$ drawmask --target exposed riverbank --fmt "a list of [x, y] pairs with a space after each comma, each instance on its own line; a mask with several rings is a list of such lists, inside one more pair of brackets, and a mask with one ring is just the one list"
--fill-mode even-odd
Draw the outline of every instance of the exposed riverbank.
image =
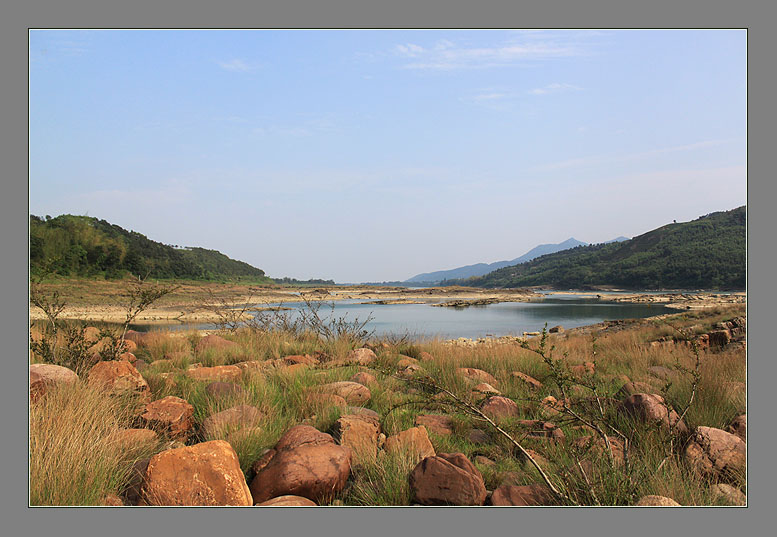
[[[625, 293], [614, 291], [550, 291], [542, 294], [533, 289], [485, 289], [456, 286], [412, 289], [399, 287], [349, 286], [293, 287], [191, 282], [179, 283], [177, 289], [140, 314], [134, 321], [140, 323], [206, 323], [219, 321], [218, 308], [250, 306], [245, 313], [246, 319], [264, 304], [290, 303], [305, 300], [316, 302], [325, 301], [357, 300], [376, 305], [405, 304], [423, 304], [458, 307], [506, 302], [530, 302], [557, 295], [571, 295], [588, 296], [604, 301], [623, 303], [655, 303], [678, 309], [703, 309], [728, 304], [745, 303], [746, 293]], [[85, 320], [99, 322], [123, 322], [126, 317], [125, 299], [122, 294], [126, 288], [126, 282], [113, 281], [64, 280], [42, 285], [43, 292], [51, 293], [58, 291], [66, 304], [59, 318]], [[30, 320], [41, 320], [46, 318], [40, 309], [30, 305]]]

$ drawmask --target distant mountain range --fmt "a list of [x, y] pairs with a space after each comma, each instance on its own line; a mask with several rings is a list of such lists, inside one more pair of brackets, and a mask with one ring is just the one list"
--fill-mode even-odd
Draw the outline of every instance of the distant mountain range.
[[597, 286], [612, 286], [629, 289], [746, 289], [746, 205], [732, 210], [708, 214], [690, 222], [668, 224], [623, 242], [582, 246], [545, 255], [524, 263], [502, 268], [483, 276], [448, 283], [489, 288], [504, 288], [542, 286], [560, 289], [589, 288]]
[[[570, 238], [558, 244], [540, 244], [519, 257], [508, 261], [500, 261], [488, 264], [482, 263], [464, 266], [452, 269], [419, 274], [408, 279], [403, 283], [436, 283], [444, 280], [461, 279], [485, 275], [502, 268], [530, 261], [541, 256], [588, 244], [574, 238]], [[609, 243], [630, 240], [622, 236], [605, 243]]]

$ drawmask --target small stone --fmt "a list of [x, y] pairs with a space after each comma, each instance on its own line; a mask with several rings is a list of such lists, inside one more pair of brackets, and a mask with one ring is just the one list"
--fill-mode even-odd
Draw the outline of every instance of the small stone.
[[425, 426], [427, 430], [440, 435], [445, 436], [453, 434], [453, 421], [450, 416], [442, 415], [433, 415], [424, 414], [416, 416], [414, 423], [417, 426]]
[[657, 495], [645, 495], [634, 505], [639, 506], [651, 506], [670, 507], [679, 506], [681, 505], [671, 498]]
[[747, 503], [746, 495], [740, 490], [728, 484], [720, 483], [712, 486], [711, 490], [713, 497], [717, 501], [724, 503], [725, 505], [738, 506], [745, 506]]

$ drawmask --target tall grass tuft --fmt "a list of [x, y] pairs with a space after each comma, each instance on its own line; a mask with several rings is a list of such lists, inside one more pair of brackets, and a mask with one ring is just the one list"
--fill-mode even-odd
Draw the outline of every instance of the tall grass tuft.
[[106, 495], [120, 493], [129, 476], [133, 463], [152, 454], [157, 447], [157, 441], [137, 446], [130, 450], [112, 437], [119, 429], [130, 428], [139, 408], [136, 402], [128, 398], [111, 396], [77, 381], [76, 383], [51, 389], [46, 395], [30, 406], [30, 505], [98, 505]]

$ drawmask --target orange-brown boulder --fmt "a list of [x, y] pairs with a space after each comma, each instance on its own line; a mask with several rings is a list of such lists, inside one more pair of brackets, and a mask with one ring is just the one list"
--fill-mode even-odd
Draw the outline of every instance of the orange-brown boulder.
[[308, 402], [315, 406], [325, 407], [328, 406], [334, 406], [343, 408], [348, 405], [347, 401], [342, 397], [338, 395], [330, 393], [309, 393], [306, 398]]
[[371, 365], [377, 358], [376, 354], [368, 348], [359, 348], [353, 350], [349, 352], [345, 359], [345, 363], [353, 363], [361, 365]]
[[124, 352], [133, 353], [137, 350], [138, 346], [137, 343], [131, 340], [125, 339], [124, 341], [123, 348]]
[[344, 488], [351, 469], [352, 453], [350, 448], [336, 444], [331, 436], [306, 425], [297, 425], [288, 430], [275, 446], [275, 454], [266, 465], [259, 471], [251, 482], [250, 488], [255, 503], [261, 503], [272, 498], [285, 495], [301, 496], [317, 502], [327, 501]]
[[355, 382], [361, 384], [365, 386], [369, 386], [378, 382], [375, 376], [369, 373], [363, 371], [355, 374], [350, 378], [350, 382]]
[[623, 400], [619, 407], [622, 412], [629, 414], [643, 421], [660, 423], [663, 428], [668, 429], [672, 427], [679, 433], [683, 434], [688, 432], [686, 424], [680, 419], [677, 413], [666, 405], [663, 397], [657, 394], [636, 393]]
[[488, 383], [480, 383], [473, 387], [471, 393], [476, 400], [480, 400], [489, 396], [494, 395], [499, 395], [502, 393]]
[[142, 333], [134, 330], [127, 330], [124, 336], [125, 340], [132, 341], [138, 345], [143, 345], [146, 333]]
[[422, 414], [415, 417], [414, 423], [417, 427], [423, 425], [427, 430], [440, 435], [445, 436], [453, 434], [453, 421], [451, 417], [446, 415]]
[[494, 490], [491, 496], [490, 503], [494, 506], [549, 506], [558, 504], [550, 488], [543, 484], [519, 485], [502, 485]]
[[542, 387], [542, 383], [529, 375], [519, 371], [515, 371], [511, 373], [512, 377], [520, 380], [527, 386], [532, 389], [538, 389]]
[[466, 367], [464, 368], [457, 368], [458, 373], [466, 379], [478, 383], [482, 382], [487, 383], [493, 385], [497, 384], [496, 378], [487, 372], [480, 369]]
[[204, 337], [199, 341], [195, 347], [195, 352], [199, 353], [211, 349], [219, 349], [236, 348], [240, 346], [236, 343], [228, 340], [220, 336], [213, 334]]
[[223, 366], [205, 367], [197, 367], [186, 371], [187, 376], [196, 380], [223, 381], [230, 381], [238, 379], [242, 374], [242, 370], [238, 367], [234, 365], [221, 365]]
[[434, 359], [433, 355], [425, 351], [421, 351], [419, 354], [419, 359], [421, 362], [428, 361], [433, 361]]
[[168, 396], [147, 404], [141, 418], [148, 427], [161, 433], [166, 434], [173, 439], [180, 440], [185, 442], [188, 438], [192, 431], [194, 407], [185, 400], [174, 396]]
[[425, 458], [414, 468], [409, 477], [410, 485], [416, 502], [422, 505], [483, 505], [487, 494], [482, 476], [475, 466], [461, 453], [441, 453], [435, 456]]
[[324, 393], [329, 393], [337, 395], [345, 399], [348, 404], [363, 404], [369, 401], [371, 394], [369, 389], [365, 386], [355, 382], [345, 381], [341, 381], [323, 385], [319, 387], [320, 391]]
[[34, 402], [46, 393], [48, 387], [59, 384], [70, 384], [75, 383], [78, 379], [78, 375], [73, 371], [65, 367], [51, 364], [31, 364], [29, 367], [30, 389], [30, 400]]
[[151, 391], [149, 386], [143, 377], [131, 363], [124, 361], [101, 361], [94, 365], [90, 371], [88, 377], [88, 384], [92, 386], [98, 386], [112, 393], [121, 394], [127, 393], [137, 395], [143, 400], [150, 400], [151, 396]]
[[125, 361], [129, 362], [133, 364], [135, 363], [137, 359], [135, 355], [130, 352], [124, 352], [119, 355], [119, 359]]
[[518, 417], [520, 414], [520, 409], [516, 403], [510, 399], [502, 396], [490, 396], [481, 407], [482, 412], [493, 419], [498, 419], [510, 417]]
[[259, 503], [255, 504], [256, 506], [269, 507], [277, 506], [282, 507], [300, 507], [317, 506], [316, 503], [304, 497], [291, 495], [284, 495]]
[[335, 437], [341, 445], [351, 448], [354, 454], [354, 460], [359, 461], [366, 459], [373, 459], [377, 456], [378, 444], [378, 440], [380, 433], [380, 424], [376, 419], [363, 415], [355, 415], [354, 414], [341, 416], [335, 423], [333, 428]]
[[311, 366], [318, 364], [319, 360], [311, 356], [306, 354], [307, 355], [292, 355], [286, 356], [282, 359], [287, 365], [302, 364], [306, 365]]
[[419, 426], [402, 431], [398, 434], [387, 437], [384, 444], [385, 451], [390, 454], [403, 452], [418, 460], [435, 455], [435, 450], [429, 438], [425, 426]]
[[239, 405], [214, 414], [203, 420], [202, 425], [202, 430], [206, 438], [213, 439], [222, 438], [227, 434], [233, 431], [257, 426], [262, 418], [262, 414], [256, 407], [248, 405]]
[[399, 355], [400, 357], [396, 365], [398, 369], [403, 369], [409, 366], [414, 365], [418, 365], [419, 361], [411, 357], [403, 355]]
[[146, 470], [142, 493], [145, 502], [149, 505], [174, 506], [250, 506], [254, 503], [240, 466], [237, 454], [227, 442], [220, 440], [215, 440], [190, 446], [164, 451], [152, 457]]
[[707, 477], [725, 479], [738, 479], [744, 475], [746, 466], [746, 444], [742, 439], [735, 435], [720, 429], [700, 426], [696, 428], [685, 450], [685, 460], [701, 474]]

